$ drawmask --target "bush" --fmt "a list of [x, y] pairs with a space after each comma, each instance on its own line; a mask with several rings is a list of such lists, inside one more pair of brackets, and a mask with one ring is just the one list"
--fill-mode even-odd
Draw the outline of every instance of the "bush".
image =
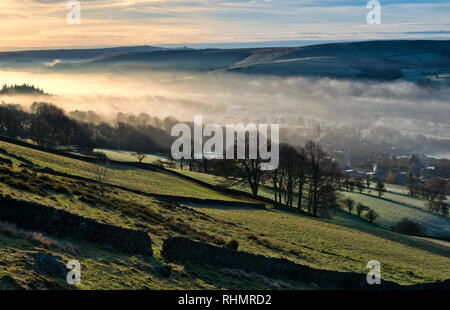
[[106, 161], [108, 160], [108, 156], [103, 152], [101, 151], [97, 151], [93, 153], [93, 156], [100, 160], [101, 161]]
[[361, 217], [362, 212], [363, 212], [369, 209], [368, 207], [360, 203], [358, 203], [356, 209], [358, 218], [359, 217]]
[[349, 213], [352, 213], [352, 211], [355, 205], [355, 201], [354, 200], [350, 198], [346, 198], [343, 202], [345, 207], [346, 207]]
[[374, 220], [378, 217], [380, 216], [372, 209], [368, 208], [367, 211], [367, 213], [365, 215], [366, 219], [371, 223], [373, 223]]
[[426, 228], [422, 225], [407, 218], [404, 218], [398, 222], [393, 226], [390, 228], [394, 231], [404, 234], [409, 235], [426, 236]]
[[233, 250], [238, 250], [239, 245], [238, 241], [237, 241], [233, 239], [229, 241], [225, 244], [225, 248], [226, 247]]

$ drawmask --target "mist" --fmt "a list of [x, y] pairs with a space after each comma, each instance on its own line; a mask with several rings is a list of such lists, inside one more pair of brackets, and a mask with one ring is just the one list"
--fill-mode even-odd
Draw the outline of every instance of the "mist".
[[168, 116], [173, 116], [182, 121], [192, 121], [195, 115], [202, 115], [206, 121], [221, 124], [233, 122], [279, 123], [281, 127], [294, 128], [309, 120], [319, 121], [328, 126], [351, 126], [362, 130], [380, 126], [414, 134], [417, 133], [450, 139], [450, 125], [448, 121], [450, 88], [426, 88], [413, 83], [403, 81], [393, 82], [378, 82], [294, 77], [288, 78], [265, 76], [241, 75], [230, 73], [206, 73], [193, 75], [176, 72], [155, 72], [87, 73], [56, 73], [0, 71], [0, 79], [4, 85], [28, 83], [43, 89], [52, 96], [0, 96], [0, 100], [6, 103], [16, 103], [28, 107], [35, 101], [46, 101], [54, 103], [67, 111], [94, 111], [108, 120], [113, 120], [118, 112], [135, 114], [144, 113], [162, 118]]

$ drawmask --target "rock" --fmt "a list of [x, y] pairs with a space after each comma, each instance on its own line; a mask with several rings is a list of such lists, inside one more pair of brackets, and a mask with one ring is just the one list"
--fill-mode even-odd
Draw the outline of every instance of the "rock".
[[170, 266], [166, 265], [162, 265], [158, 266], [152, 266], [152, 269], [158, 273], [163, 277], [165, 278], [169, 278], [171, 274], [171, 270], [172, 270]]
[[35, 259], [38, 269], [47, 273], [49, 273], [59, 277], [65, 277], [66, 273], [66, 266], [57, 259], [61, 259], [60, 257], [56, 257], [50, 256], [41, 252], [39, 252], [35, 255]]

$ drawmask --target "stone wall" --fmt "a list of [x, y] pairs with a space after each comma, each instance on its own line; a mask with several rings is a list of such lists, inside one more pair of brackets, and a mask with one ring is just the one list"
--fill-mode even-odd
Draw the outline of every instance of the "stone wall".
[[303, 282], [307, 284], [314, 283], [322, 288], [349, 289], [368, 289], [376, 288], [380, 289], [393, 288], [398, 288], [401, 286], [392, 282], [385, 281], [379, 286], [368, 286], [366, 279], [366, 274], [315, 269], [308, 266], [301, 265], [285, 259], [267, 257], [240, 251], [231, 250], [227, 248], [214, 246], [203, 242], [194, 241], [190, 239], [182, 237], [170, 237], [164, 241], [162, 252], [163, 257], [170, 261], [206, 265], [217, 267], [241, 269], [247, 272], [255, 272], [276, 279], [294, 280]]
[[121, 252], [133, 254], [152, 255], [152, 243], [151, 239], [147, 233], [143, 231], [129, 229], [113, 225], [100, 223], [92, 219], [86, 218], [66, 211], [35, 203], [14, 199], [8, 196], [4, 197], [0, 195], [0, 220], [15, 224], [24, 229], [36, 231], [57, 236], [69, 237], [97, 243]]

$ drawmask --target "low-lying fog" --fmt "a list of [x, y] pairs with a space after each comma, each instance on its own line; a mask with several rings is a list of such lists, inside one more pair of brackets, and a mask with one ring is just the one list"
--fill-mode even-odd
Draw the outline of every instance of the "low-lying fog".
[[450, 109], [450, 88], [440, 89], [427, 88], [406, 82], [384, 82], [350, 81], [326, 79], [263, 77], [214, 73], [192, 76], [186, 74], [153, 72], [145, 73], [91, 73], [85, 74], [0, 71], [0, 80], [2, 84], [32, 84], [53, 95], [44, 99], [27, 96], [0, 96], [0, 101], [7, 103], [18, 103], [28, 106], [35, 100], [53, 102], [68, 111], [77, 110], [91, 110], [111, 119], [119, 112], [138, 114], [142, 112], [158, 117], [173, 116], [184, 121], [192, 121], [194, 115], [203, 115], [205, 120], [221, 124], [241, 122], [276, 122], [285, 127], [301, 125], [302, 119], [315, 119], [328, 126], [350, 125], [362, 130], [377, 126], [398, 129], [405, 133], [420, 134], [450, 138], [450, 125], [449, 121]]

